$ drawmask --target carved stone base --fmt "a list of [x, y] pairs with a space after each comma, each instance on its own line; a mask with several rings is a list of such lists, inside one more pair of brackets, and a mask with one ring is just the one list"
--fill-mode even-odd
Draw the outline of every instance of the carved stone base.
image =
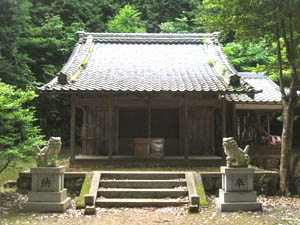
[[225, 167], [221, 167], [222, 179], [222, 189], [229, 192], [234, 191], [252, 191], [253, 189], [253, 182], [254, 168], [239, 168]]
[[32, 186], [31, 190], [28, 194], [28, 201], [22, 205], [25, 211], [44, 212], [62, 212], [66, 210], [71, 204], [71, 199], [67, 195], [67, 191], [64, 187], [64, 174], [65, 168], [61, 166], [62, 167], [43, 167], [31, 168], [32, 180]]
[[222, 177], [222, 189], [219, 189], [219, 198], [216, 199], [216, 205], [218, 209], [222, 212], [247, 211], [253, 211], [262, 210], [262, 204], [256, 201], [257, 196], [255, 191], [253, 191], [253, 182], [254, 168], [239, 168], [225, 167], [221, 167]]

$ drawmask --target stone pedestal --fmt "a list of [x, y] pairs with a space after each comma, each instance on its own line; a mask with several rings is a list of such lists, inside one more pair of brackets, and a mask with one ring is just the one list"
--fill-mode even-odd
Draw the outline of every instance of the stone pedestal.
[[221, 167], [222, 179], [222, 189], [219, 190], [219, 197], [216, 201], [217, 208], [219, 208], [221, 212], [247, 211], [262, 210], [262, 204], [256, 201], [257, 196], [255, 191], [253, 191], [253, 182], [254, 168], [239, 168], [225, 167]]
[[70, 205], [71, 201], [69, 197], [67, 197], [67, 191], [64, 187], [64, 175], [65, 169], [62, 165], [61, 167], [43, 167], [31, 168], [32, 184], [32, 190], [28, 194], [28, 201], [23, 204], [24, 211], [45, 212], [62, 212], [66, 210]]

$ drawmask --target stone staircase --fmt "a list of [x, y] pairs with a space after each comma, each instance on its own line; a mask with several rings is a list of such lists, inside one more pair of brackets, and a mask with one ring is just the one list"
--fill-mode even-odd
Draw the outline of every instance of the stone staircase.
[[95, 204], [96, 207], [156, 207], [177, 206], [190, 203], [191, 199], [189, 196], [188, 185], [186, 177], [188, 177], [187, 173], [179, 172], [101, 172], [101, 176]]

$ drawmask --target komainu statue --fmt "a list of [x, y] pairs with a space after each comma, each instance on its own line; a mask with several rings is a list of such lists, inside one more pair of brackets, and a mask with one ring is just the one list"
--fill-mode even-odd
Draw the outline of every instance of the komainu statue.
[[47, 144], [44, 148], [40, 149], [39, 146], [35, 145], [36, 148], [38, 152], [37, 157], [37, 166], [40, 167], [57, 167], [57, 157], [61, 149], [61, 138], [59, 137], [50, 137], [50, 138], [47, 143]]
[[233, 137], [229, 137], [227, 138], [223, 138], [223, 143], [224, 151], [227, 156], [226, 159], [228, 168], [229, 167], [248, 167], [249, 161], [250, 163], [250, 158], [248, 154], [249, 146], [249, 145], [246, 146], [244, 150], [238, 147], [236, 142]]

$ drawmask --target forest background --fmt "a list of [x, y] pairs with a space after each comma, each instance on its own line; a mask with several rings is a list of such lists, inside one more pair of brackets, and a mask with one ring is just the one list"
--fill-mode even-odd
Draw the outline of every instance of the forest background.
[[[68, 58], [77, 40], [76, 32], [82, 30], [89, 32], [126, 32], [171, 33], [190, 33], [209, 32], [213, 31], [203, 16], [206, 12], [201, 1], [193, 0], [134, 0], [128, 1], [118, 0], [0, 0], [0, 124], [0, 155], [12, 161], [15, 157], [23, 158], [32, 151], [32, 143], [41, 144], [52, 135], [61, 136], [65, 146], [69, 145], [70, 109], [70, 96], [64, 95], [49, 94], [45, 95], [36, 91], [36, 87], [49, 82], [60, 70]], [[254, 42], [238, 40], [232, 31], [224, 30], [220, 27], [220, 40], [232, 63], [238, 71], [265, 72], [270, 78], [279, 84], [279, 79], [275, 44], [270, 46], [264, 38]], [[300, 120], [296, 115], [294, 123], [294, 146], [300, 146], [300, 133], [299, 128]], [[274, 134], [281, 135], [281, 123], [276, 116], [273, 121], [271, 129]], [[288, 68], [283, 67], [283, 82], [289, 83], [290, 72]], [[283, 57], [283, 61], [287, 63], [287, 59]], [[0, 165], [0, 170], [6, 165]]]

